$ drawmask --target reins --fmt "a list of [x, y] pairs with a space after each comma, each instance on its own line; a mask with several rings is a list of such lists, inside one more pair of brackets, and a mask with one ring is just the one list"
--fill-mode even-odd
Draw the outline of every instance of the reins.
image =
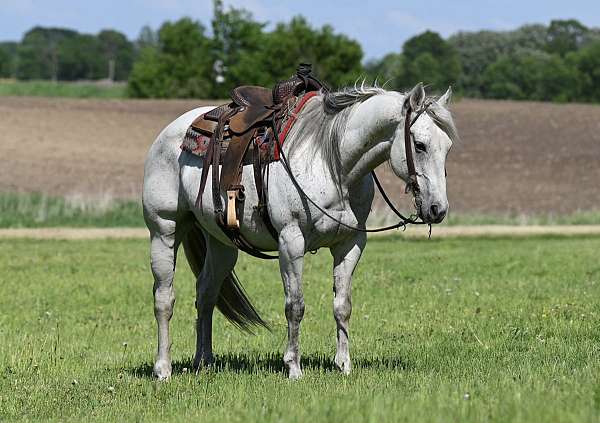
[[[393, 212], [400, 220], [398, 223], [380, 228], [370, 229], [349, 225], [343, 222], [330, 214], [309, 197], [299, 184], [293, 174], [286, 156], [284, 152], [277, 132], [275, 131], [275, 138], [280, 155], [281, 160], [292, 182], [302, 197], [330, 219], [344, 227], [358, 232], [371, 233], [375, 233], [400, 228], [406, 229], [406, 224], [415, 224], [420, 225], [428, 223], [416, 220], [417, 216], [406, 217], [397, 210], [385, 192], [374, 171], [370, 171], [376, 185], [384, 200]], [[412, 145], [410, 129], [421, 115], [427, 110], [431, 103], [428, 103], [418, 111], [415, 117], [411, 121], [412, 109], [409, 103], [406, 113], [405, 120], [405, 130], [404, 134], [406, 155], [409, 179], [409, 186], [414, 196], [418, 196], [420, 192], [414, 160], [412, 152]], [[431, 236], [431, 225], [429, 225], [430, 229], [429, 233]]]

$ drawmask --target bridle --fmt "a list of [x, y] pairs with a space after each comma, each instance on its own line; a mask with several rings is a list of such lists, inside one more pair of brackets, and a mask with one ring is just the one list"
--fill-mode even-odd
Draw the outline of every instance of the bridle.
[[[284, 167], [294, 185], [300, 194], [302, 198], [311, 204], [327, 217], [344, 227], [359, 232], [370, 233], [381, 232], [393, 229], [401, 228], [406, 229], [407, 224], [413, 224], [420, 225], [429, 224], [429, 234], [431, 235], [431, 224], [418, 219], [418, 216], [412, 215], [407, 217], [398, 211], [387, 195], [378, 179], [374, 170], [371, 173], [375, 183], [384, 200], [396, 216], [400, 219], [398, 223], [380, 228], [370, 229], [349, 225], [343, 222], [330, 214], [309, 197], [298, 183], [292, 172], [287, 158], [283, 150], [280, 139], [277, 132], [274, 127], [274, 137], [276, 141]], [[417, 178], [417, 174], [412, 150], [413, 144], [411, 137], [410, 128], [415, 124], [418, 119], [429, 107], [432, 103], [431, 102], [425, 103], [415, 114], [416, 117], [412, 118], [413, 109], [408, 100], [405, 107], [407, 107], [404, 122], [404, 130], [405, 152], [407, 163], [409, 181], [408, 185], [414, 196], [417, 207], [420, 207], [420, 189]]]
[[408, 99], [406, 107], [407, 107], [404, 125], [405, 152], [409, 179], [408, 186], [416, 198], [420, 193], [420, 189], [417, 178], [417, 174], [414, 159], [412, 148], [411, 132], [410, 131], [411, 127], [415, 124], [419, 117], [430, 107], [431, 103], [429, 102], [423, 105], [416, 113], [414, 119], [411, 119], [413, 110]]

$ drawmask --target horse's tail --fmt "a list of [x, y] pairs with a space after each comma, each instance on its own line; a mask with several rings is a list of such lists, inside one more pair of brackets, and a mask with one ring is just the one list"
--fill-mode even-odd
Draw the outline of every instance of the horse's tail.
[[[242, 330], [253, 334], [252, 326], [261, 326], [265, 328], [270, 329], [268, 325], [261, 317], [248, 298], [236, 274], [232, 271], [225, 279], [222, 285], [216, 305], [218, 309], [229, 321]], [[182, 242], [187, 260], [195, 276], [198, 277], [203, 267], [205, 257], [207, 250], [204, 236], [197, 222], [193, 222]]]

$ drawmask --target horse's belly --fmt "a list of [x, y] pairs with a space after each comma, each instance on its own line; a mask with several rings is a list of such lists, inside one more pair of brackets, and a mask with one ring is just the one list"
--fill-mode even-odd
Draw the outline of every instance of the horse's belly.
[[[199, 191], [202, 168], [202, 160], [198, 158], [198, 162], [190, 163], [198, 166], [182, 166], [181, 177], [184, 194], [201, 227], [221, 241], [229, 245], [233, 245], [229, 239], [224, 233], [216, 221], [212, 190], [211, 170], [209, 170], [208, 178], [199, 207], [195, 207], [196, 199]], [[267, 251], [277, 251], [277, 242], [271, 235], [256, 208], [258, 204], [258, 198], [254, 181], [252, 165], [244, 166], [242, 182], [245, 188], [245, 197], [243, 210], [237, 217], [240, 222], [240, 231], [246, 240], [255, 247]], [[225, 210], [227, 205], [227, 197], [221, 192], [221, 203]]]
[[[362, 204], [358, 206], [348, 199], [341, 201], [331, 180], [327, 180], [318, 171], [309, 176], [305, 173], [297, 177], [298, 182], [308, 196], [327, 212], [330, 216], [326, 215], [301, 196], [280, 163], [275, 162], [270, 165], [268, 190], [268, 208], [270, 220], [277, 232], [289, 224], [298, 225], [304, 234], [306, 251], [331, 246], [350, 236], [354, 236], [356, 232], [348, 227], [356, 227], [366, 220], [372, 199], [372, 187], [365, 190], [366, 196], [357, 200]], [[278, 248], [278, 240], [274, 238], [257, 208], [258, 200], [252, 164], [243, 168], [242, 180], [245, 190], [245, 199], [242, 213], [237, 216], [240, 222], [240, 231], [245, 240], [257, 249], [275, 252]], [[233, 245], [216, 222], [212, 193], [211, 171], [210, 170], [199, 208], [194, 207], [199, 189], [202, 167], [202, 160], [194, 156], [187, 166], [182, 166], [181, 179], [185, 195], [201, 226], [212, 235], [228, 245]], [[221, 193], [222, 206], [226, 209], [227, 201], [225, 193]]]

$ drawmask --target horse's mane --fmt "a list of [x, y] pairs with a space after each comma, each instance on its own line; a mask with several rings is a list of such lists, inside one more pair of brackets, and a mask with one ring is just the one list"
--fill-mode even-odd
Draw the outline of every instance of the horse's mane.
[[[340, 146], [350, 114], [354, 107], [372, 97], [392, 92], [376, 85], [367, 86], [363, 83], [348, 87], [335, 92], [322, 92], [311, 101], [307, 103], [287, 142], [290, 146], [289, 153], [290, 157], [298, 147], [308, 141], [312, 142], [312, 148], [313, 154], [320, 153], [330, 172], [336, 184], [340, 183], [342, 170]], [[425, 111], [435, 124], [454, 142], [459, 140], [458, 134], [451, 115], [448, 110], [436, 102], [437, 98], [429, 97], [426, 101], [432, 104]], [[408, 93], [402, 93], [405, 97]]]

